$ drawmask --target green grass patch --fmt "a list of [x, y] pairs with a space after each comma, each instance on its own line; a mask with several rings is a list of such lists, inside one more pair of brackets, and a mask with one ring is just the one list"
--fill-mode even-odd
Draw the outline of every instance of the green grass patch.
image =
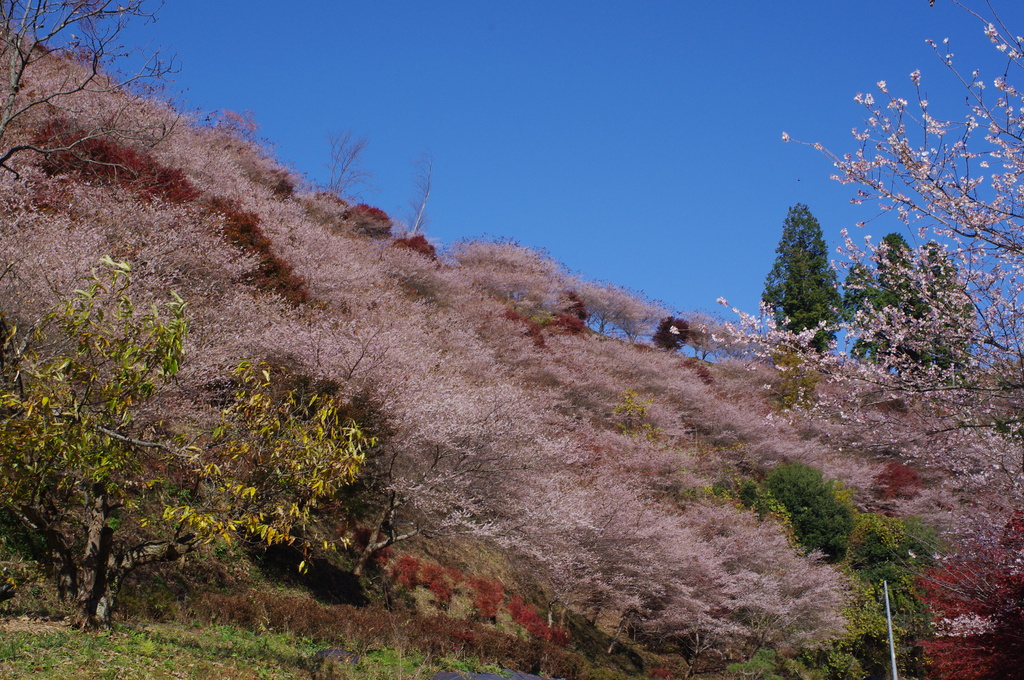
[[48, 678], [102, 680], [238, 679], [280, 680], [312, 677], [315, 667], [311, 660], [318, 647], [307, 641], [280, 634], [250, 632], [231, 627], [192, 628], [164, 625], [154, 625], [136, 629], [122, 628], [112, 632], [97, 634], [68, 631], [35, 633], [5, 631], [0, 642], [0, 678]]
[[496, 672], [499, 668], [466, 658], [449, 658], [432, 661], [419, 652], [392, 648], [363, 651], [355, 664], [317, 661], [315, 655], [325, 644], [287, 634], [249, 631], [232, 626], [185, 626], [174, 624], [151, 624], [137, 627], [122, 626], [109, 633], [85, 633], [73, 630], [31, 632], [0, 630], [0, 679], [13, 680], [21, 678], [75, 680], [428, 680], [439, 670], [486, 671]]

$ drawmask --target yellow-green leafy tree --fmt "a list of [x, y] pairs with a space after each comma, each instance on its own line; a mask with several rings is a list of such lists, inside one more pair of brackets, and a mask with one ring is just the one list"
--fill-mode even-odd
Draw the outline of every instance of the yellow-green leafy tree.
[[215, 427], [202, 428], [198, 422], [165, 422], [152, 415], [184, 359], [188, 327], [183, 300], [172, 293], [168, 301], [145, 312], [136, 311], [129, 295], [130, 266], [104, 258], [101, 269], [30, 334], [19, 334], [11, 321], [2, 317], [0, 376], [0, 508], [46, 542], [46, 565], [61, 598], [73, 609], [73, 624], [83, 628], [108, 627], [119, 590], [127, 574], [146, 564], [176, 560], [211, 540], [254, 536], [268, 543], [293, 542], [313, 533], [304, 530], [316, 508], [354, 478], [372, 441], [344, 413], [336, 397], [322, 395], [301, 398], [272, 384], [269, 370], [242, 362], [232, 378], [237, 388]]

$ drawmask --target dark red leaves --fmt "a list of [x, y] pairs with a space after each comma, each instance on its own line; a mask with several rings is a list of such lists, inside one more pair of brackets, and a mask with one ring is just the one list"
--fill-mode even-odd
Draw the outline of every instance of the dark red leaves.
[[181, 170], [164, 167], [147, 153], [122, 144], [110, 135], [92, 135], [77, 128], [64, 119], [53, 119], [34, 136], [34, 143], [45, 149], [55, 149], [46, 153], [41, 167], [49, 175], [76, 175], [86, 183], [102, 186], [117, 186], [130, 191], [143, 200], [151, 201], [157, 199], [177, 203], [186, 203], [199, 197], [203, 193], [191, 184]]

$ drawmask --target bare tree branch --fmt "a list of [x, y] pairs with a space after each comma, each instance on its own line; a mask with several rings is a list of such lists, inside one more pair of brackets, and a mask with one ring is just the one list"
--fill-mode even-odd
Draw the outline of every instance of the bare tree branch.
[[[66, 150], [89, 139], [101, 136], [116, 136], [155, 143], [171, 131], [166, 124], [143, 130], [123, 122], [124, 111], [106, 111], [104, 121], [94, 121], [84, 127], [82, 137], [71, 143], [52, 148], [44, 141], [11, 140], [12, 125], [28, 113], [42, 106], [49, 106], [69, 114], [81, 113], [74, 110], [74, 96], [126, 90], [126, 86], [142, 81], [159, 80], [172, 69], [155, 53], [136, 72], [116, 78], [103, 68], [136, 51], [125, 48], [117, 42], [131, 19], [151, 19], [163, 3], [137, 0], [79, 2], [71, 0], [7, 0], [0, 3], [0, 98], [0, 167], [18, 175], [8, 164], [12, 157], [24, 151], [47, 153]], [[30, 75], [49, 66], [58, 76], [58, 82], [43, 93], [23, 87]]]
[[431, 190], [432, 178], [433, 156], [425, 152], [416, 163], [417, 170], [416, 179], [417, 195], [410, 203], [414, 216], [411, 227], [411, 233], [415, 235], [420, 233], [429, 221], [426, 209]]
[[371, 183], [373, 175], [361, 167], [362, 156], [368, 144], [367, 137], [355, 138], [351, 129], [340, 132], [329, 133], [328, 138], [330, 149], [330, 161], [324, 167], [329, 170], [330, 176], [327, 188], [330, 192], [343, 199], [356, 199]]

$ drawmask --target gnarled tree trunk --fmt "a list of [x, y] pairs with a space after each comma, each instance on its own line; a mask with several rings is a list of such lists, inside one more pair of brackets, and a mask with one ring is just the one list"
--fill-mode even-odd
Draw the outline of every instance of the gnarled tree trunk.
[[53, 513], [42, 506], [23, 506], [19, 508], [9, 508], [26, 527], [44, 536], [50, 553], [50, 565], [60, 601], [73, 605], [72, 625], [81, 629], [105, 629], [111, 626], [114, 607], [124, 580], [135, 568], [151, 563], [173, 561], [196, 549], [196, 537], [191, 534], [175, 537], [169, 540], [149, 541], [120, 550], [116, 550], [114, 529], [108, 523], [121, 504], [111, 502], [102, 483], [94, 483], [90, 489], [90, 504], [87, 510], [86, 544], [81, 556], [77, 557], [70, 538], [63, 533], [68, 529], [49, 520]]
[[113, 610], [125, 578], [137, 567], [152, 563], [174, 561], [196, 549], [195, 535], [187, 535], [164, 541], [151, 541], [137, 545], [118, 554], [108, 553], [107, 560], [82, 567], [82, 581], [91, 587], [81, 587], [76, 602], [76, 610], [72, 620], [74, 626], [84, 629], [105, 629], [111, 627]]

